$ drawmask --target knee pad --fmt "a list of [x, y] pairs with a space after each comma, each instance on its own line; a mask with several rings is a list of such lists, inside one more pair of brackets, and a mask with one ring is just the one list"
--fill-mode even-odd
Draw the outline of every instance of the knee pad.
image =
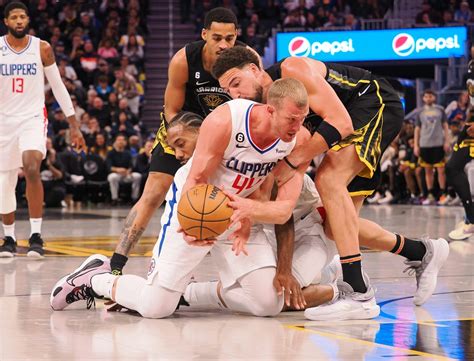
[[16, 197], [15, 190], [18, 178], [18, 168], [13, 170], [5, 171], [0, 171], [0, 214], [8, 214], [16, 210], [17, 203], [16, 202]]
[[260, 297], [256, 298], [254, 304], [251, 308], [251, 312], [254, 316], [265, 317], [274, 316], [278, 315], [281, 311], [283, 307], [283, 297], [277, 295], [276, 291], [264, 295], [260, 295]]

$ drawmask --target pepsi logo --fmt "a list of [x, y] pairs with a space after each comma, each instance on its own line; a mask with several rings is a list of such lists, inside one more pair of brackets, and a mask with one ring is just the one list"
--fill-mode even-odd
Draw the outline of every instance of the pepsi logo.
[[290, 41], [288, 50], [291, 56], [301, 57], [305, 57], [309, 55], [310, 49], [310, 43], [306, 38], [302, 37], [295, 37]]
[[396, 36], [395, 37], [392, 42], [392, 47], [395, 53], [400, 56], [404, 57], [408, 56], [414, 51], [415, 47], [415, 42], [414, 38], [410, 35], [406, 33], [401, 33]]

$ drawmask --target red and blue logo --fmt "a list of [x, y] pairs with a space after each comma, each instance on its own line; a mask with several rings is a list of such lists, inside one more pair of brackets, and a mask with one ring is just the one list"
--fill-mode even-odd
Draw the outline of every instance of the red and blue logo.
[[294, 37], [289, 43], [288, 49], [291, 56], [300, 57], [305, 57], [309, 54], [311, 49], [310, 42], [304, 37]]
[[400, 56], [405, 57], [410, 55], [415, 49], [415, 41], [413, 37], [409, 34], [405, 33], [401, 33], [397, 35], [393, 39], [392, 43], [392, 47], [395, 53]]

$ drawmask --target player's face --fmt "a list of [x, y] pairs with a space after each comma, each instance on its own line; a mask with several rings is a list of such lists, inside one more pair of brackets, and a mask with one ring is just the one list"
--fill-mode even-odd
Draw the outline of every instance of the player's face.
[[177, 125], [168, 129], [167, 134], [167, 142], [169, 146], [173, 149], [175, 153], [175, 157], [183, 164], [189, 160], [193, 154], [196, 145], [198, 133], [194, 129], [190, 129], [181, 125]]
[[294, 139], [309, 111], [309, 107], [300, 108], [291, 100], [285, 97], [278, 106], [272, 107], [274, 110], [272, 114], [272, 126], [275, 132], [279, 137], [279, 138], [285, 142], [289, 142]]
[[263, 89], [258, 80], [260, 71], [257, 66], [253, 64], [248, 64], [241, 69], [235, 68], [231, 68], [219, 78], [219, 82], [222, 88], [226, 90], [230, 94], [233, 99], [243, 98], [259, 102], [263, 102]]
[[11, 11], [10, 10], [8, 18], [4, 19], [5, 24], [8, 29], [9, 33], [13, 35], [16, 38], [20, 39], [26, 36], [28, 32], [29, 17], [23, 9], [15, 9]]
[[203, 40], [206, 41], [206, 46], [211, 54], [217, 57], [224, 50], [228, 48], [232, 48], [234, 46], [237, 36], [237, 31], [235, 25], [231, 23], [222, 23], [212, 22], [210, 28], [211, 29], [203, 29], [201, 35]]

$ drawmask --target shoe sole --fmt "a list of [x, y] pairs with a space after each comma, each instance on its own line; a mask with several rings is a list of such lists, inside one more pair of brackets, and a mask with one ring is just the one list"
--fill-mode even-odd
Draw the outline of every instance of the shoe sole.
[[27, 253], [27, 257], [34, 259], [41, 259], [46, 258], [42, 254], [36, 251], [28, 251]]
[[15, 257], [15, 254], [17, 253], [5, 252], [0, 252], [0, 258], [11, 258]]
[[361, 310], [359, 309], [351, 311], [344, 314], [344, 317], [335, 317], [334, 314], [321, 315], [315, 317], [305, 311], [304, 315], [307, 319], [315, 321], [334, 321], [355, 320], [359, 320], [372, 319], [378, 317], [380, 314], [380, 307], [381, 306], [377, 305], [368, 309]]
[[437, 279], [439, 271], [443, 266], [447, 259], [449, 255], [449, 244], [444, 238], [440, 238], [436, 240], [441, 246], [439, 246], [439, 252], [437, 255], [436, 264], [437, 262], [438, 266], [434, 274], [435, 279], [435, 283], [433, 289], [433, 291], [427, 294], [424, 298], [420, 300], [416, 299], [416, 294], [413, 300], [413, 302], [416, 306], [420, 306], [424, 304], [432, 295], [435, 289], [436, 289]]
[[71, 278], [75, 278], [83, 269], [87, 264], [93, 260], [94, 260], [98, 259], [103, 261], [104, 262], [109, 261], [107, 257], [99, 254], [95, 254], [90, 256], [77, 268], [70, 274], [68, 274], [63, 277], [56, 283], [52, 289], [52, 291], [50, 297], [50, 305], [53, 310], [58, 311], [63, 309], [55, 309], [52, 304], [55, 296], [57, 293], [56, 291], [60, 285], [67, 281], [67, 280]]

